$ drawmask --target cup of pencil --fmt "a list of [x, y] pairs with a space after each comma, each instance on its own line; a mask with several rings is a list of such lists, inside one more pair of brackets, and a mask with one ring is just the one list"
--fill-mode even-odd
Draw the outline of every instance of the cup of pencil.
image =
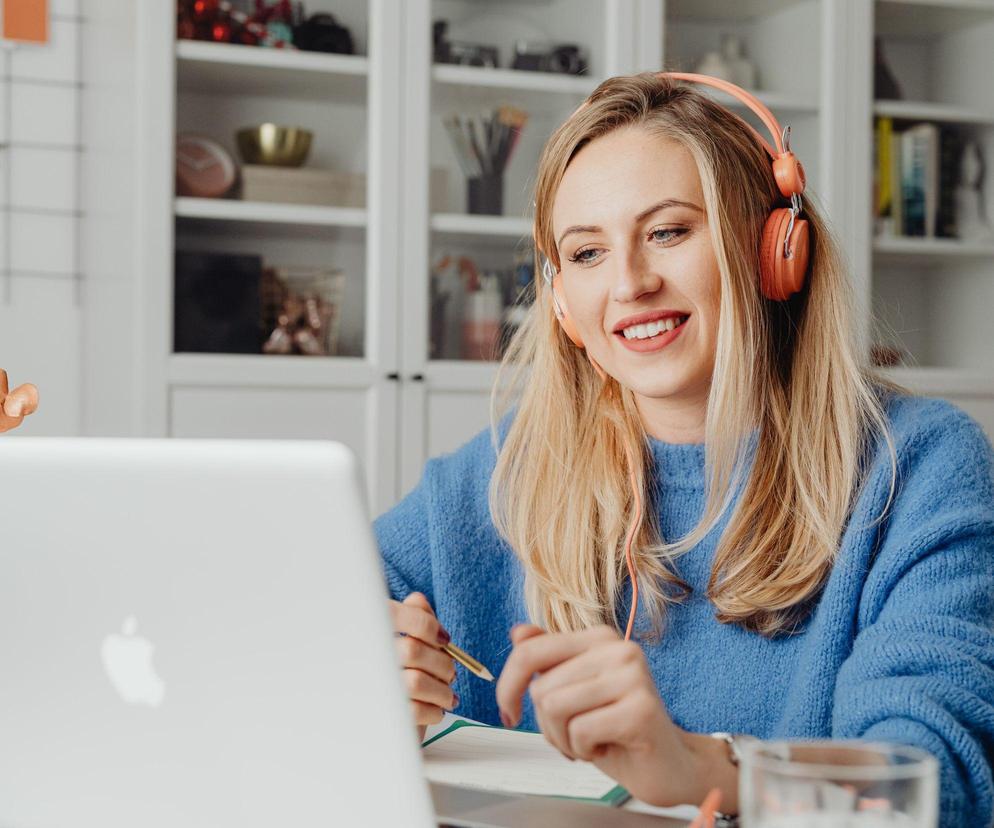
[[467, 178], [467, 213], [498, 215], [503, 214], [503, 175], [520, 137], [521, 131], [528, 118], [527, 113], [514, 107], [505, 105], [495, 110], [475, 115], [449, 114], [443, 121], [463, 172]]

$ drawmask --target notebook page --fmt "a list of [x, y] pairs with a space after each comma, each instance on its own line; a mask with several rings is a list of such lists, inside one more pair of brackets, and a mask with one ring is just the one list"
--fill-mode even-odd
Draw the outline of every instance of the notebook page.
[[426, 746], [422, 752], [426, 776], [434, 782], [500, 792], [600, 799], [616, 787], [616, 783], [592, 764], [578, 760], [572, 763], [550, 745], [541, 734], [521, 732], [483, 726], [463, 726], [452, 730]]

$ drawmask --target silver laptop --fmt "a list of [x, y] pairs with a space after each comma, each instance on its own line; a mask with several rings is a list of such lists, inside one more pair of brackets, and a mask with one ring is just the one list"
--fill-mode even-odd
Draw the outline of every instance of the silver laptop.
[[3, 828], [259, 826], [404, 825], [524, 826], [565, 820], [571, 824], [663, 825], [649, 817], [572, 803], [499, 796], [424, 784], [414, 728], [395, 658], [381, 572], [354, 457], [345, 447], [328, 442], [0, 438], [0, 767], [0, 824]]

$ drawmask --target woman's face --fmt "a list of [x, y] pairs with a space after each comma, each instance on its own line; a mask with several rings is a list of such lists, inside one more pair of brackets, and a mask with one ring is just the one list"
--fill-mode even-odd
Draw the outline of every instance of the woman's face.
[[705, 404], [714, 364], [721, 278], [712, 245], [699, 175], [691, 154], [677, 142], [652, 135], [640, 126], [617, 129], [589, 143], [572, 159], [559, 186], [552, 209], [553, 229], [561, 263], [562, 289], [569, 312], [590, 354], [610, 376], [634, 392], [644, 417], [651, 411], [688, 410]]

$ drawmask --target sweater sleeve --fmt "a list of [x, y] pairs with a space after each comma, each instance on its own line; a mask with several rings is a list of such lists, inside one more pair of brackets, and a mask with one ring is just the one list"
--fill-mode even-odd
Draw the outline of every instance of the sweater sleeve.
[[373, 523], [373, 529], [380, 552], [387, 584], [392, 598], [402, 600], [409, 594], [416, 591], [425, 594], [431, 605], [435, 607], [431, 561], [431, 493], [434, 468], [434, 461], [429, 460], [419, 483], [395, 506], [378, 517]]
[[994, 756], [994, 462], [990, 444], [977, 424], [953, 406], [938, 402], [925, 421], [898, 447], [899, 467], [898, 487], [888, 520], [881, 526], [877, 553], [864, 584], [853, 649], [838, 674], [833, 707], [832, 737], [889, 741], [923, 748], [939, 759], [940, 825], [945, 828], [989, 828], [994, 814], [994, 785], [990, 763]]

